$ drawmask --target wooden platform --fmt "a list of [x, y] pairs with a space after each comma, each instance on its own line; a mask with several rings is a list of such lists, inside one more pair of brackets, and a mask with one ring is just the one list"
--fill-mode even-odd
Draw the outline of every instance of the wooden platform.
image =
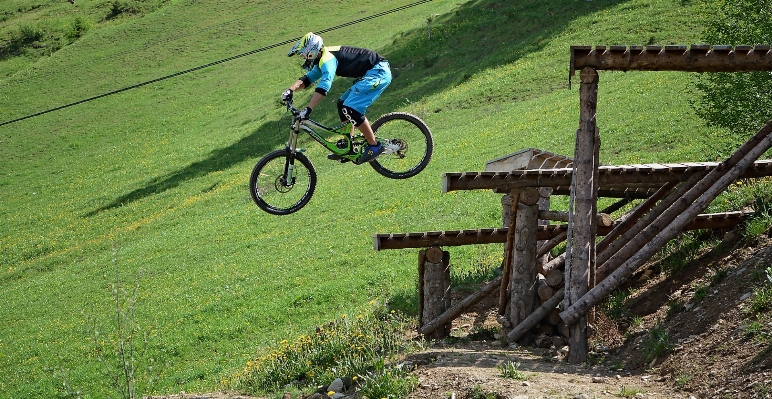
[[[681, 181], [696, 172], [720, 167], [720, 162], [693, 162], [689, 163], [617, 165], [599, 166], [599, 196], [615, 198], [646, 198], [665, 183], [673, 181]], [[569, 193], [573, 170], [569, 168], [554, 169], [518, 170], [510, 172], [466, 172], [446, 173], [442, 174], [442, 186], [443, 192], [462, 190], [488, 189], [506, 193], [516, 188], [533, 187], [552, 187], [554, 195], [565, 195]], [[758, 160], [739, 178], [754, 178], [772, 176], [772, 160]]]

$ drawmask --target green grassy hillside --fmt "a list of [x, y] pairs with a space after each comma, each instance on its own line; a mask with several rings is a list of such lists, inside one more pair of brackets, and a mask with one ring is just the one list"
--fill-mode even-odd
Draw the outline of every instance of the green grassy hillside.
[[[484, 161], [531, 146], [571, 156], [578, 119], [578, 91], [567, 87], [570, 44], [688, 44], [699, 42], [700, 25], [709, 12], [696, 0], [507, 1], [499, 0], [437, 0], [324, 34], [325, 42], [372, 47], [388, 57], [395, 71], [394, 83], [368, 113], [372, 117], [399, 109], [419, 115], [431, 127], [436, 141], [435, 158], [421, 175], [401, 182], [385, 179], [367, 167], [331, 163], [311, 140], [303, 140], [320, 178], [312, 203], [296, 214], [278, 218], [262, 212], [250, 201], [247, 184], [252, 165], [264, 154], [283, 145], [287, 137], [277, 96], [302, 73], [296, 60], [286, 58], [286, 45], [149, 85], [0, 127], [0, 397], [70, 397], [74, 389], [90, 399], [113, 393], [94, 346], [108, 349], [117, 338], [114, 288], [119, 281], [118, 299], [135, 297], [134, 311], [139, 343], [146, 337], [139, 378], [147, 393], [212, 390], [267, 347], [377, 299], [406, 312], [415, 312], [416, 251], [372, 251], [374, 233], [493, 227], [500, 226], [500, 196], [487, 192], [440, 193], [442, 172], [483, 169]], [[304, 2], [194, 0], [154, 2], [145, 14], [104, 20], [111, 3], [46, 4], [40, 9], [33, 0], [15, 0], [3, 20], [5, 34], [21, 24], [92, 14], [94, 26], [70, 44], [49, 55], [31, 54], [0, 58], [0, 123], [140, 83], [405, 5], [410, 1]], [[688, 103], [695, 98], [691, 75], [675, 73], [601, 73], [598, 122], [603, 140], [602, 163], [627, 163], [714, 160], [719, 137], [695, 117]], [[500, 247], [451, 248], [455, 276], [499, 265]], [[336, 116], [333, 101], [348, 85], [338, 78], [333, 93], [314, 116], [331, 122]], [[431, 17], [430, 41], [426, 21]]]

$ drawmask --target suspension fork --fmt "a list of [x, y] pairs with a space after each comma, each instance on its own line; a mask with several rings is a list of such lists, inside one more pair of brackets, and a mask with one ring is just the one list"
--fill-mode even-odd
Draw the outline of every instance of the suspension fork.
[[297, 142], [299, 134], [300, 124], [300, 118], [294, 120], [294, 122], [291, 128], [287, 145], [287, 149], [289, 150], [289, 154], [286, 159], [284, 171], [284, 184], [291, 187], [294, 183], [294, 165], [295, 155], [297, 151]]

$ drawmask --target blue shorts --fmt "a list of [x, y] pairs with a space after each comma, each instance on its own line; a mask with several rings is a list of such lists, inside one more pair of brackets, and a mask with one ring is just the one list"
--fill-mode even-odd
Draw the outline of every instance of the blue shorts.
[[372, 68], [361, 78], [356, 80], [352, 86], [340, 97], [340, 101], [342, 101], [344, 106], [351, 108], [363, 115], [365, 114], [367, 109], [381, 94], [391, 82], [392, 76], [388, 61], [383, 60]]

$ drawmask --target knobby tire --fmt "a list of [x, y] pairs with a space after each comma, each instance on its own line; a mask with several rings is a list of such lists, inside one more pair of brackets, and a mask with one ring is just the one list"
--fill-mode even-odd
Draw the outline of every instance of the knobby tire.
[[304, 207], [310, 200], [314, 193], [317, 180], [315, 168], [309, 159], [303, 153], [295, 153], [294, 158], [294, 176], [296, 180], [294, 184], [288, 185], [282, 184], [280, 180], [284, 172], [284, 168], [290, 155], [289, 149], [284, 149], [272, 151], [257, 162], [250, 177], [250, 193], [253, 200], [261, 209], [268, 213], [276, 215], [285, 215], [293, 213]]
[[371, 125], [378, 138], [388, 140], [399, 139], [406, 140], [409, 147], [405, 152], [405, 157], [401, 158], [395, 154], [385, 154], [370, 162], [371, 167], [378, 173], [388, 178], [395, 179], [405, 179], [417, 175], [427, 166], [431, 159], [433, 151], [433, 137], [428, 127], [419, 117], [403, 112], [394, 112], [383, 115]]

